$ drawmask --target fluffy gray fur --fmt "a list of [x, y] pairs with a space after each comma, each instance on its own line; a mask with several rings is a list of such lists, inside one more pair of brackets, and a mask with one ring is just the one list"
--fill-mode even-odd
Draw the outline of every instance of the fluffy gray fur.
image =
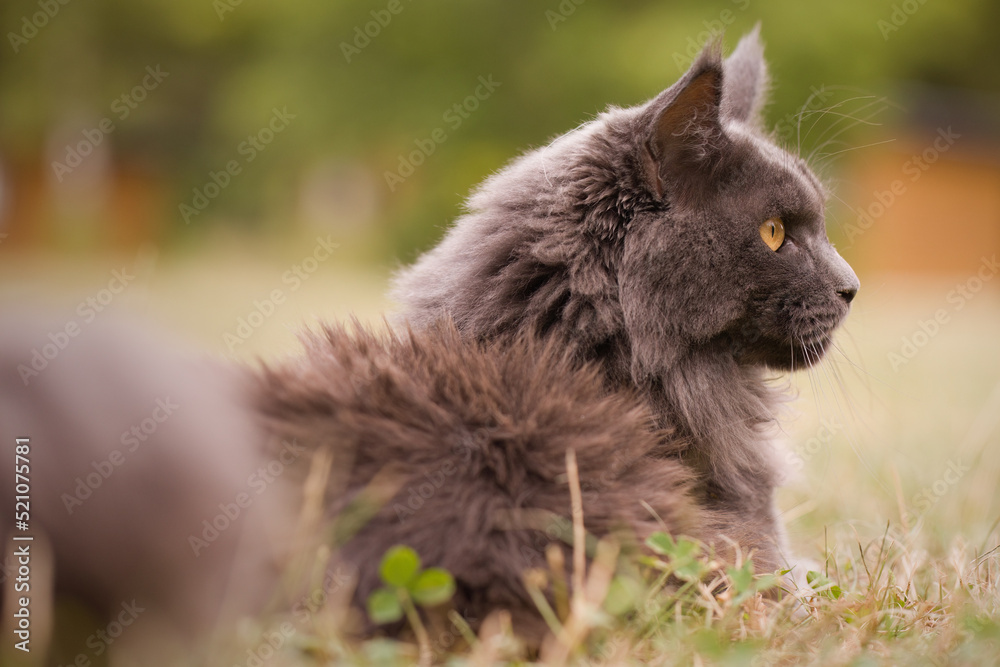
[[[757, 28], [723, 61], [718, 45], [708, 45], [681, 79], [646, 104], [626, 109], [614, 108], [522, 157], [485, 181], [468, 201], [467, 210], [437, 247], [396, 278], [393, 295], [402, 306], [402, 317], [420, 329], [448, 314], [465, 336], [488, 340], [527, 330], [563, 340], [581, 359], [600, 363], [609, 389], [636, 387], [653, 408], [662, 427], [673, 429], [690, 443], [682, 458], [700, 474], [699, 497], [707, 506], [731, 517], [733, 528], [751, 526], [759, 536], [758, 565], [780, 565], [781, 534], [771, 500], [781, 474], [770, 455], [770, 431], [780, 393], [765, 381], [769, 369], [787, 370], [810, 365], [822, 356], [859, 286], [855, 274], [827, 240], [824, 219], [825, 190], [803, 160], [775, 145], [761, 129], [760, 113], [769, 79]], [[777, 216], [784, 221], [788, 237], [777, 253], [766, 246], [757, 230], [765, 220]]]

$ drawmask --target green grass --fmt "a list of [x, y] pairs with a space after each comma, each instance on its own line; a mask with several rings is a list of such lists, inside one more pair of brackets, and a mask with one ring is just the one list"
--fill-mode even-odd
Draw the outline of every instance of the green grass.
[[[761, 597], [756, 589], [777, 590], [775, 576], [753, 576], [750, 562], [732, 568], [712, 559], [700, 545], [659, 535], [649, 541], [657, 555], [620, 561], [616, 544], [599, 542], [580, 599], [560, 598], [563, 567], [559, 561], [526, 577], [530, 591], [554, 593], [555, 606], [537, 596], [553, 631], [539, 655], [529, 657], [501, 614], [487, 622], [478, 637], [472, 637], [459, 616], [451, 614], [452, 623], [429, 633], [420, 628], [421, 642], [379, 640], [358, 643], [343, 636], [344, 609], [335, 604], [310, 617], [285, 648], [283, 665], [349, 664], [389, 666], [415, 664], [421, 655], [454, 665], [526, 664], [641, 665], [798, 665], [994, 664], [1000, 648], [1000, 618], [997, 614], [997, 555], [989, 551], [1000, 539], [993, 529], [982, 545], [971, 545], [965, 536], [953, 534], [945, 544], [923, 528], [933, 517], [925, 515], [909, 531], [888, 521], [881, 535], [870, 540], [863, 526], [851, 527], [838, 520], [828, 531], [826, 548], [806, 555], [819, 558], [818, 570], [808, 574], [810, 588], [790, 589], [777, 600]], [[618, 584], [619, 580], [644, 582], [634, 587]], [[669, 575], [681, 580], [670, 585]]]

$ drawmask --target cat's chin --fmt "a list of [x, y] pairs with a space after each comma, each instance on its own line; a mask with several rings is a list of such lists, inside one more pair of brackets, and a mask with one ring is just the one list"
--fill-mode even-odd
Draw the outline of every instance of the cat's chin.
[[753, 350], [744, 350], [742, 354], [737, 355], [737, 361], [742, 364], [749, 365], [762, 365], [775, 370], [786, 370], [793, 371], [810, 367], [818, 363], [824, 356], [832, 341], [832, 334], [827, 334], [804, 340], [800, 339], [794, 342], [786, 341], [772, 341], [768, 344], [763, 344], [758, 341]]
[[832, 334], [826, 334], [811, 341], [803, 342], [796, 346], [792, 346], [792, 369], [812, 366], [820, 361], [825, 354], [832, 341]]
[[781, 368], [785, 370], [796, 370], [810, 367], [818, 363], [824, 356], [832, 341], [832, 334], [828, 333], [808, 339], [802, 339], [785, 345], [781, 355], [779, 364], [769, 363], [772, 368]]
[[764, 366], [777, 370], [797, 370], [810, 367], [818, 363], [825, 355], [832, 343], [833, 331], [806, 337], [798, 337], [793, 341], [768, 338], [757, 339], [751, 343], [737, 344], [730, 342], [728, 350], [733, 354], [738, 364], [748, 366]]

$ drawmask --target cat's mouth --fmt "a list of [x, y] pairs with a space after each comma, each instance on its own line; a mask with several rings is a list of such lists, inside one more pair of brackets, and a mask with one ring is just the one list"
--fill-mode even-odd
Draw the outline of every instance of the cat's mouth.
[[[834, 334], [842, 323], [846, 315], [846, 308], [844, 312], [811, 312], [807, 321], [800, 321], [798, 326], [792, 326], [780, 352], [783, 360], [776, 360], [782, 369], [793, 370], [810, 367], [818, 363], [833, 344]], [[773, 361], [768, 365], [775, 366]]]
[[833, 336], [840, 323], [840, 319], [811, 327], [806, 331], [783, 335], [777, 332], [764, 332], [746, 327], [730, 332], [721, 338], [738, 363], [748, 365], [764, 365], [777, 370], [795, 370], [810, 367], [818, 363], [824, 356], [833, 343]]

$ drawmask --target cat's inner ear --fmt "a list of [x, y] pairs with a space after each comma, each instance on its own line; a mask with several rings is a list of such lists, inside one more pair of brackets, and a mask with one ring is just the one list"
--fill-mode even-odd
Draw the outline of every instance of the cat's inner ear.
[[760, 23], [741, 39], [733, 53], [725, 60], [722, 111], [724, 117], [753, 125], [760, 125], [760, 113], [766, 97], [769, 81], [769, 76], [763, 54], [763, 45], [760, 38]]
[[674, 92], [671, 88], [653, 103], [654, 118], [647, 146], [647, 172], [651, 187], [661, 199], [687, 177], [703, 172], [719, 148], [719, 142], [723, 135], [719, 119], [722, 96], [723, 71], [720, 61], [705, 53], [685, 76], [688, 81], [679, 83], [682, 87], [673, 99], [660, 100]]

